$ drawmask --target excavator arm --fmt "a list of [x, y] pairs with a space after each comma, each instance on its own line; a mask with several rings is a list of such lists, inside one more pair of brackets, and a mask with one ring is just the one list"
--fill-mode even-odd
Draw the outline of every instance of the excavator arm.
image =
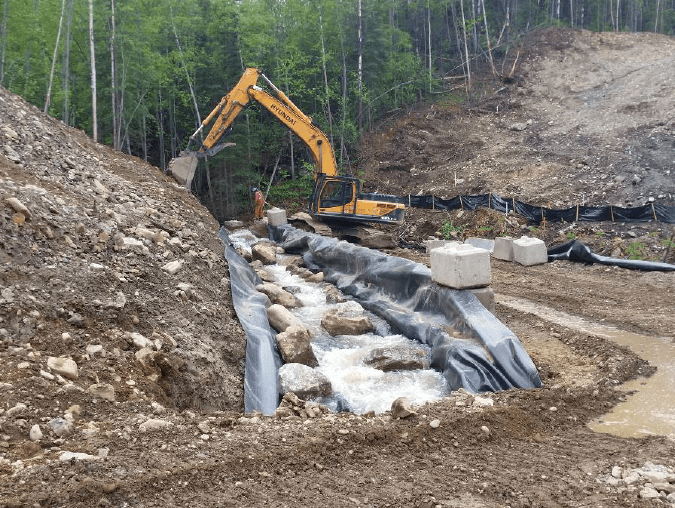
[[[360, 181], [351, 177], [339, 176], [337, 165], [331, 144], [326, 135], [291, 100], [257, 69], [248, 67], [235, 86], [219, 103], [190, 138], [193, 142], [204, 127], [213, 122], [211, 129], [197, 152], [197, 157], [211, 155], [220, 151], [218, 143], [228, 131], [241, 111], [254, 100], [267, 110], [301, 139], [309, 149], [314, 160], [314, 185], [310, 206], [311, 213], [320, 220], [398, 223], [402, 222], [404, 208], [402, 204], [359, 199]], [[256, 85], [261, 76], [274, 92], [274, 96]]]

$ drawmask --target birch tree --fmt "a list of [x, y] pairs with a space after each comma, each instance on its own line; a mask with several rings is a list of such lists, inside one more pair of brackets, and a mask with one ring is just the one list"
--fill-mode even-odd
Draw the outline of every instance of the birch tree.
[[50, 105], [51, 99], [51, 90], [52, 86], [57, 54], [61, 35], [62, 25], [64, 15], [65, 7], [65, 0], [62, 0], [61, 12], [60, 16], [56, 42], [54, 47], [54, 51], [53, 55], [48, 87], [43, 111], [46, 114]]
[[88, 0], [89, 8], [89, 28], [90, 50], [90, 67], [91, 85], [92, 107], [92, 135], [94, 142], [98, 141], [97, 124], [97, 94], [96, 73], [95, 56], [94, 33], [93, 2], [93, 0]]
[[4, 78], [4, 67], [6, 47], [6, 34], [9, 3], [9, 0], [4, 0], [3, 18], [1, 27], [0, 28], [0, 38], [2, 42], [0, 50], [0, 85], [2, 85]]

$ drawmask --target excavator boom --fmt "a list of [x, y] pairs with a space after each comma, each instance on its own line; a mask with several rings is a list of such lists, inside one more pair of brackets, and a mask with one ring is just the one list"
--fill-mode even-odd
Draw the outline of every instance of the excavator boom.
[[[404, 208], [402, 204], [369, 200], [359, 198], [360, 183], [358, 179], [339, 175], [334, 153], [329, 139], [291, 100], [257, 69], [247, 68], [238, 82], [205, 119], [189, 140], [194, 141], [205, 126], [213, 122], [212, 127], [198, 150], [190, 160], [190, 165], [195, 157], [212, 156], [225, 146], [218, 143], [231, 127], [238, 114], [254, 100], [266, 109], [301, 139], [311, 152], [315, 167], [314, 174], [314, 187], [310, 201], [310, 212], [315, 218], [326, 221], [400, 223], [403, 219]], [[259, 77], [263, 78], [276, 95], [272, 95], [257, 85]]]

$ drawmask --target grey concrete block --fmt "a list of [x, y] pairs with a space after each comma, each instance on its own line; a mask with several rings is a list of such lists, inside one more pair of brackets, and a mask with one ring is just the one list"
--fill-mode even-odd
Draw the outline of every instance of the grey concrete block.
[[492, 253], [494, 248], [495, 242], [494, 240], [483, 238], [467, 238], [464, 243], [472, 245], [476, 247], [485, 249]]
[[513, 241], [513, 260], [525, 266], [529, 266], [547, 263], [548, 259], [545, 243], [540, 239], [525, 237], [525, 236]]
[[268, 209], [267, 214], [268, 222], [269, 226], [279, 226], [287, 224], [287, 219], [286, 210], [277, 208], [273, 208], [269, 210]]
[[431, 240], [427, 240], [425, 243], [426, 247], [426, 253], [428, 254], [434, 249], [446, 246], [447, 245], [460, 245], [463, 243], [455, 240], [436, 239]]
[[505, 237], [496, 237], [494, 241], [494, 248], [492, 252], [492, 256], [496, 259], [507, 261], [513, 261], [513, 244], [514, 238], [507, 236]]
[[491, 283], [490, 255], [488, 251], [468, 244], [450, 245], [432, 250], [430, 256], [431, 272], [432, 280], [440, 284], [456, 289], [465, 289], [486, 286]]

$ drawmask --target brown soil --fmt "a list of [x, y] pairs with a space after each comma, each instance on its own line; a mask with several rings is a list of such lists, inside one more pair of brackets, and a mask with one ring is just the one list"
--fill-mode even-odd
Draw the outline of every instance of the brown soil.
[[[49, 118], [0, 87], [0, 506], [447, 506], [451, 507], [562, 506], [663, 506], [665, 501], [640, 498], [640, 488], [612, 486], [604, 481], [614, 466], [641, 467], [647, 462], [675, 467], [675, 442], [662, 436], [628, 439], [593, 432], [585, 425], [625, 397], [619, 383], [654, 371], [631, 351], [607, 341], [498, 304], [496, 315], [517, 334], [539, 369], [544, 388], [490, 394], [495, 406], [478, 407], [465, 392], [417, 409], [418, 416], [394, 421], [387, 415], [332, 415], [277, 418], [242, 414], [244, 335], [231, 306], [227, 267], [216, 235], [218, 225], [194, 198], [153, 167], [92, 142], [83, 134]], [[395, 120], [365, 145], [362, 159], [372, 190], [396, 193], [473, 194], [491, 191], [539, 204], [563, 206], [585, 199], [594, 204], [638, 202], [651, 196], [673, 205], [673, 125], [674, 39], [648, 34], [605, 34], [555, 29], [535, 33], [537, 53], [522, 54], [516, 82], [472, 106], [433, 105]], [[557, 262], [530, 268], [493, 261], [493, 290], [499, 295], [514, 296], [647, 336], [673, 336], [675, 275]], [[445, 212], [410, 210], [397, 236], [414, 245], [445, 230], [459, 237], [534, 234], [550, 244], [576, 236], [605, 254], [631, 255], [642, 243], [641, 257], [662, 259], [671, 228], [658, 224], [547, 224], [530, 231], [524, 220], [489, 210]], [[47, 357], [71, 357], [78, 366], [78, 379], [60, 379], [47, 366]], [[60, 437], [49, 430], [49, 421], [72, 413], [73, 432]], [[138, 355], [131, 331], [158, 342], [160, 350]], [[95, 397], [87, 391], [95, 383], [113, 385], [115, 403]], [[429, 257], [416, 249], [397, 249], [391, 253], [427, 263]], [[101, 458], [58, 460], [62, 451], [86, 453]], [[18, 214], [6, 200], [17, 197], [31, 214]], [[144, 432], [140, 426], [153, 418], [169, 426]], [[171, 275], [163, 267], [171, 261], [183, 261], [178, 273]], [[38, 442], [28, 437], [36, 423], [44, 435]]]

